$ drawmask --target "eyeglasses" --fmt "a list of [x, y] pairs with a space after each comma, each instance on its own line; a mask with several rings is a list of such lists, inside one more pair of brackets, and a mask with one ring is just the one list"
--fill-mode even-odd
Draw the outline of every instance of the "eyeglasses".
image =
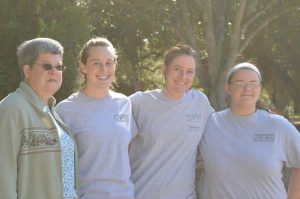
[[52, 65], [48, 63], [33, 63], [39, 65], [41, 65], [42, 66], [44, 70], [48, 71], [53, 69], [54, 68], [59, 71], [63, 71], [67, 68], [65, 66], [60, 64], [55, 66]]
[[238, 88], [244, 88], [249, 87], [251, 89], [255, 89], [261, 86], [260, 82], [247, 82], [249, 83], [242, 81], [237, 81], [233, 82], [228, 83], [232, 85], [233, 85]]

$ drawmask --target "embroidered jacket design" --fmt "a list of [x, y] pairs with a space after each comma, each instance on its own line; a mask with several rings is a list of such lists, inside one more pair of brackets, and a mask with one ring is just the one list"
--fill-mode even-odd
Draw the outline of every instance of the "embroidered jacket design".
[[56, 149], [54, 150], [59, 150], [59, 143], [55, 127], [50, 129], [44, 128], [28, 128], [30, 129], [25, 129], [23, 134], [22, 136], [21, 149], [20, 154], [24, 154], [33, 152], [37, 152], [47, 150], [51, 150]]

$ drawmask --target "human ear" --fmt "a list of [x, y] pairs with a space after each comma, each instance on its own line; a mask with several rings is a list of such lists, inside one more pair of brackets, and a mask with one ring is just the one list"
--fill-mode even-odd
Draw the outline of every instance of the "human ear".
[[164, 77], [165, 77], [167, 72], [167, 68], [166, 65], [162, 64], [161, 63], [160, 68], [161, 72]]
[[24, 67], [22, 68], [24, 76], [25, 79], [29, 77], [30, 75], [31, 68], [30, 65], [26, 64], [22, 66]]
[[80, 71], [84, 74], [86, 74], [86, 65], [81, 62], [79, 62], [80, 67]]
[[229, 84], [227, 82], [224, 87], [225, 92], [229, 95], [230, 91], [229, 90]]

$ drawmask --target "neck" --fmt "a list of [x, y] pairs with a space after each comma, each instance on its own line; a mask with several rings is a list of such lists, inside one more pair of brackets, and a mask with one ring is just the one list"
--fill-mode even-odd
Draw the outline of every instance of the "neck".
[[169, 98], [174, 100], [178, 100], [182, 98], [184, 95], [184, 93], [180, 93], [172, 92], [165, 86], [162, 91], [165, 96]]
[[24, 81], [27, 85], [31, 87], [31, 88], [34, 92], [45, 104], [46, 105], [48, 106], [48, 102], [51, 96], [51, 94], [49, 97], [48, 93], [44, 92], [46, 93], [38, 92], [38, 88], [37, 90], [28, 80], [24, 79]]
[[231, 105], [231, 107], [230, 108], [233, 113], [240, 116], [245, 116], [250, 115], [256, 112], [256, 107], [240, 107]]
[[89, 87], [86, 87], [82, 89], [82, 91], [86, 96], [96, 98], [102, 98], [106, 97], [109, 93], [109, 89], [108, 88], [106, 89], [93, 89]]

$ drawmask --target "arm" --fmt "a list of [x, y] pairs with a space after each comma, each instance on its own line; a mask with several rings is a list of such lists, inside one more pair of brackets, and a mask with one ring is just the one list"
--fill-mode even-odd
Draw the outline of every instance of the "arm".
[[17, 199], [17, 160], [19, 152], [19, 142], [20, 140], [15, 123], [9, 116], [9, 113], [0, 108], [0, 165], [0, 188], [1, 198]]
[[300, 199], [300, 168], [293, 168], [291, 177], [289, 183], [287, 199]]
[[292, 123], [291, 123], [285, 119], [284, 119], [282, 123], [282, 131], [283, 135], [282, 139], [283, 143], [283, 148], [284, 152], [286, 155], [286, 165], [288, 168], [292, 168], [292, 174], [290, 178], [289, 183], [287, 198], [290, 199], [300, 199], [300, 144], [299, 146], [300, 140], [300, 135], [298, 131]]
[[200, 148], [199, 144], [197, 149], [196, 164], [196, 171], [195, 175], [196, 175], [195, 183], [196, 183], [195, 187], [195, 191], [198, 198], [202, 198], [200, 196], [201, 178], [202, 174], [203, 176], [204, 165], [203, 160], [200, 149]]

